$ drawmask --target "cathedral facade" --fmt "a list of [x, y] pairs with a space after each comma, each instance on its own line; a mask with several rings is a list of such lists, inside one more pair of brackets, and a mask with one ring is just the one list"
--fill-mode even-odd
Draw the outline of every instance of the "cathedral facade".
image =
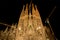
[[[53, 33], [51, 33], [51, 31], [49, 30], [50, 29], [43, 25], [41, 17], [36, 5], [32, 4], [29, 5], [27, 3], [26, 6], [23, 6], [23, 8], [17, 25], [12, 25], [10, 30], [8, 31], [8, 28], [6, 28], [6, 30], [3, 32], [3, 34], [2, 34], [3, 36], [0, 37], [0, 40], [4, 39], [3, 40], [55, 40], [54, 34]], [[8, 37], [4, 37], [4, 35]], [[12, 30], [14, 30], [12, 31]], [[4, 35], [3, 35], [4, 34]], [[4, 37], [4, 38], [3, 37]]]

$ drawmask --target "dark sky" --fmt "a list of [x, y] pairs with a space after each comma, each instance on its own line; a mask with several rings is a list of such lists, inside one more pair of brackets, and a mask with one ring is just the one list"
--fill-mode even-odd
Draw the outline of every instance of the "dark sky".
[[[60, 38], [60, 34], [59, 31], [60, 33], [59, 29], [60, 31], [59, 27], [60, 29], [59, 24], [59, 20], [60, 6], [59, 5], [60, 1], [58, 0], [33, 0], [32, 2], [37, 5], [39, 11], [41, 15], [43, 22], [44, 24], [45, 20], [51, 12], [56, 5], [56, 9], [55, 10], [49, 19], [50, 19], [50, 22], [53, 30], [57, 38]], [[8, 24], [17, 23], [21, 12], [22, 10], [23, 5], [27, 4], [25, 3], [30, 3], [30, 0], [3, 0], [1, 1], [0, 2], [0, 22], [7, 23]], [[1, 28], [0, 27], [0, 29], [1, 29]]]

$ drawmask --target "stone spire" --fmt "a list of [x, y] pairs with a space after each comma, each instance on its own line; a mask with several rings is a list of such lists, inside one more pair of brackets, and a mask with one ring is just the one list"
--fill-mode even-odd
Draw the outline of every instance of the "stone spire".
[[23, 6], [23, 9], [20, 16], [18, 23], [18, 27], [20, 27], [21, 22], [26, 18], [28, 19], [28, 4], [26, 4], [26, 9], [24, 11], [25, 6]]
[[[32, 16], [33, 16], [33, 24], [34, 24], [34, 28], [36, 28], [36, 30], [40, 32], [41, 35], [40, 35], [40, 40], [46, 40], [46, 36], [45, 36], [45, 30], [42, 23], [42, 20], [41, 20], [40, 13], [39, 13], [36, 5], [34, 6], [34, 4], [32, 4]], [[35, 7], [35, 8], [34, 8]]]

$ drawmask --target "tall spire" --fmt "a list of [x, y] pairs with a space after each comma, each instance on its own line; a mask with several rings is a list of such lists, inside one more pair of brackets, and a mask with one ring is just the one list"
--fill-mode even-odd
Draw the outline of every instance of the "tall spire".
[[18, 28], [20, 25], [22, 20], [23, 20], [27, 17], [28, 19], [28, 4], [26, 4], [26, 9], [24, 11], [25, 6], [23, 6], [23, 9], [20, 16], [18, 23]]
[[32, 4], [32, 14], [33, 18], [39, 19], [41, 21], [39, 21], [41, 25], [43, 25], [42, 22], [40, 14], [38, 11], [36, 4], [34, 9], [34, 4]]
[[[41, 35], [40, 35], [41, 39], [40, 40], [46, 40], [46, 36], [45, 36], [45, 30], [43, 26], [42, 21], [36, 5], [34, 6], [34, 4], [32, 4], [32, 16], [33, 16], [33, 24], [34, 24], [34, 28], [36, 28], [36, 30], [40, 32]], [[35, 7], [35, 8], [34, 8]], [[42, 36], [41, 36], [42, 35]]]
[[[36, 5], [34, 6], [34, 4], [32, 4], [32, 15], [38, 18], [40, 18], [40, 13], [39, 13]], [[35, 7], [35, 8], [34, 8]]]
[[[20, 19], [26, 15], [28, 15], [28, 4], [26, 4], [26, 9], [25, 6], [23, 6], [23, 9], [21, 13], [20, 18]], [[25, 8], [25, 11], [24, 9]]]

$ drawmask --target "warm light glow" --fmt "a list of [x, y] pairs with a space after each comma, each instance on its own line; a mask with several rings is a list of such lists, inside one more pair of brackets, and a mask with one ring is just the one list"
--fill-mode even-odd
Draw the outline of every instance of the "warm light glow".
[[37, 30], [41, 29], [41, 26], [37, 27], [36, 31]]
[[19, 30], [21, 30], [21, 27], [19, 27]]

